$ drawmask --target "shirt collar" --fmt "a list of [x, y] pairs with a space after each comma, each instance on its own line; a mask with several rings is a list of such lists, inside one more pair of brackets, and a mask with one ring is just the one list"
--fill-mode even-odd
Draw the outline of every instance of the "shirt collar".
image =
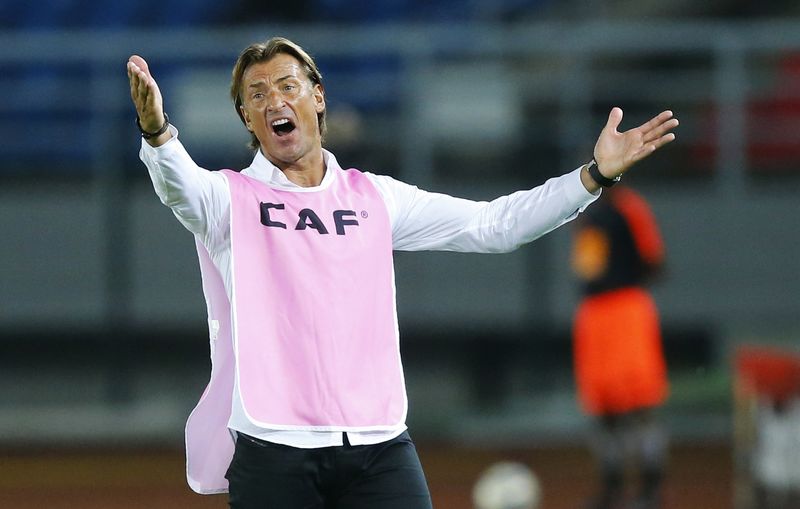
[[257, 150], [253, 160], [250, 166], [240, 173], [256, 179], [278, 189], [300, 191], [314, 191], [323, 189], [329, 187], [339, 169], [341, 169], [334, 155], [323, 148], [323, 160], [326, 170], [324, 174], [323, 179], [319, 186], [313, 187], [302, 187], [290, 181], [282, 171], [268, 160], [262, 153], [261, 150]]

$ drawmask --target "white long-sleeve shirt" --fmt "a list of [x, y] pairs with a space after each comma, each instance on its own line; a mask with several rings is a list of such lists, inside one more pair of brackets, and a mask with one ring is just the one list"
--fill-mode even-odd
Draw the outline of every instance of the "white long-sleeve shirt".
[[[547, 233], [573, 219], [599, 196], [588, 192], [581, 182], [579, 168], [560, 177], [550, 179], [541, 186], [500, 197], [489, 202], [467, 200], [443, 194], [427, 192], [389, 177], [366, 173], [385, 201], [391, 225], [393, 249], [410, 251], [433, 250], [486, 253], [508, 252]], [[221, 275], [229, 298], [231, 294], [230, 196], [226, 179], [222, 174], [200, 168], [191, 158], [177, 137], [178, 131], [171, 126], [172, 139], [156, 148], [142, 141], [140, 157], [147, 167], [157, 195], [173, 212], [180, 222], [202, 242]], [[265, 440], [295, 447], [310, 448], [343, 445], [342, 432], [291, 431], [265, 429], [255, 425], [247, 419], [238, 390], [234, 389], [232, 411], [228, 428]], [[241, 172], [276, 188], [300, 193], [320, 190], [330, 186], [337, 173], [327, 170], [319, 187], [305, 188], [293, 183], [258, 150], [251, 165]], [[348, 441], [353, 445], [374, 444], [394, 438], [407, 428], [402, 424], [398, 429], [386, 432], [347, 432]], [[339, 164], [330, 152], [324, 151], [325, 168], [336, 168]]]

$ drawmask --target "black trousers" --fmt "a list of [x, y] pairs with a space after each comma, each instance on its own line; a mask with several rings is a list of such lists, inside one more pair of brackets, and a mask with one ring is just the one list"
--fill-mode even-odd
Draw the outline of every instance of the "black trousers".
[[348, 443], [345, 434], [345, 446], [303, 449], [265, 442], [240, 433], [237, 440], [234, 456], [226, 475], [229, 482], [229, 504], [231, 509], [432, 509], [430, 494], [415, 447], [408, 433], [404, 433], [394, 439], [380, 444], [353, 446]]

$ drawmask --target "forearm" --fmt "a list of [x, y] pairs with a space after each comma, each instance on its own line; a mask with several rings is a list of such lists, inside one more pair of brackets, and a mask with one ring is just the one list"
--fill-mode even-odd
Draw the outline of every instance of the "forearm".
[[511, 251], [526, 243], [530, 242], [569, 221], [598, 196], [587, 192], [578, 169], [564, 176], [552, 179], [542, 185], [530, 190], [517, 192], [488, 202], [474, 202], [421, 191], [395, 238], [395, 248], [402, 250], [442, 250], [486, 253]]
[[594, 200], [597, 196], [589, 192], [583, 180], [584, 171], [580, 168], [568, 174], [552, 179], [533, 189], [516, 192], [489, 202], [479, 215], [472, 219], [463, 232], [454, 239], [459, 250], [474, 252], [509, 252], [546, 234], [572, 220]]

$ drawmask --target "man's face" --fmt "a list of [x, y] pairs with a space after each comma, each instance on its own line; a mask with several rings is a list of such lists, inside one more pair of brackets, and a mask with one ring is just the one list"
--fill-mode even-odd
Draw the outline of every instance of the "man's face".
[[252, 64], [245, 71], [242, 82], [242, 102], [241, 111], [247, 127], [259, 140], [262, 153], [274, 164], [282, 169], [294, 164], [313, 150], [321, 148], [321, 139], [317, 115], [325, 109], [324, 95], [321, 86], [313, 84], [306, 75], [300, 62], [291, 55], [279, 54], [269, 60]]

